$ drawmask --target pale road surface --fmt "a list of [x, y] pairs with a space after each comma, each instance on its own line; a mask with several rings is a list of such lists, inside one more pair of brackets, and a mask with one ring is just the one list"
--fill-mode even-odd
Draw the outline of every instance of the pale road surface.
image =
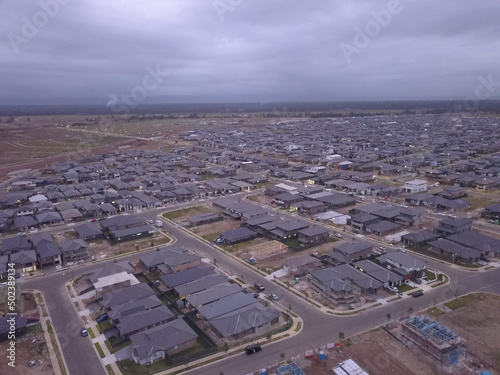
[[[417, 299], [405, 299], [382, 306], [372, 310], [348, 317], [332, 316], [319, 311], [308, 303], [270, 281], [265, 279], [237, 261], [222, 254], [212, 247], [187, 234], [178, 228], [165, 224], [165, 229], [178, 239], [176, 246], [194, 249], [202, 256], [212, 259], [217, 258], [217, 264], [252, 286], [255, 281], [263, 284], [267, 291], [278, 294], [281, 304], [286, 307], [290, 304], [294, 312], [303, 318], [304, 328], [300, 334], [285, 340], [265, 346], [263, 351], [253, 356], [237, 355], [211, 365], [191, 371], [192, 374], [217, 375], [221, 372], [232, 375], [245, 374], [277, 363], [280, 359], [280, 354], [284, 353], [287, 357], [302, 354], [307, 350], [314, 349], [336, 340], [339, 330], [350, 336], [387, 323], [387, 312], [394, 318], [404, 315], [410, 306], [416, 311], [452, 299], [456, 296], [479, 290], [500, 293], [500, 269], [495, 269], [485, 272], [471, 272], [448, 266], [433, 260], [427, 260], [429, 267], [448, 274], [452, 281], [449, 285], [429, 291]], [[112, 261], [73, 267], [73, 271], [55, 272], [41, 277], [21, 282], [24, 288], [35, 288], [43, 291], [51, 316], [51, 320], [60, 342], [71, 375], [106, 375], [89, 339], [80, 336], [81, 320], [68, 297], [64, 284], [74, 275]], [[141, 214], [146, 217], [156, 217], [158, 211]], [[137, 259], [138, 254], [133, 254], [121, 259], [126, 260]]]

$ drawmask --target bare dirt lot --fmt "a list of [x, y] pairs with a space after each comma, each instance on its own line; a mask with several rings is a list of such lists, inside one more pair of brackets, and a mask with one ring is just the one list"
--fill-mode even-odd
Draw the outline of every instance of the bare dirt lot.
[[[0, 369], [2, 374], [17, 375], [50, 375], [54, 374], [47, 347], [42, 332], [37, 332], [36, 328], [30, 327], [31, 332], [16, 338], [16, 355], [15, 367], [8, 366], [9, 361], [4, 353], [7, 353], [8, 341], [0, 342], [0, 351], [2, 354], [0, 357]], [[42, 362], [38, 362], [33, 366], [29, 366], [29, 361], [36, 361], [39, 360]]]
[[[464, 361], [451, 367], [444, 366], [414, 345], [404, 346], [381, 328], [342, 341], [346, 346], [342, 349], [331, 349], [325, 350], [327, 355], [325, 361], [301, 358], [296, 361], [307, 374], [332, 374], [331, 369], [341, 361], [351, 358], [366, 371], [371, 375], [401, 374], [416, 375], [440, 375], [444, 374], [463, 375], [471, 375], [476, 374], [485, 369], [491, 371], [500, 368], [500, 345], [498, 341], [498, 332], [500, 332], [500, 317], [497, 312], [500, 307], [500, 297], [487, 294], [477, 294], [460, 298], [451, 302], [440, 308], [434, 308], [424, 312], [431, 318], [445, 325], [464, 338], [468, 353]], [[390, 331], [398, 337], [400, 325], [396, 322], [391, 322], [388, 327]]]

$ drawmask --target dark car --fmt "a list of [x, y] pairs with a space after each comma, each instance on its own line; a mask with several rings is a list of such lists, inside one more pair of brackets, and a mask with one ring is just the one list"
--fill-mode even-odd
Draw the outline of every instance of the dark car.
[[109, 317], [107, 313], [101, 315], [96, 318], [96, 322], [103, 322], [109, 319]]
[[412, 293], [411, 292], [412, 297], [418, 297], [423, 295], [423, 292], [421, 291], [416, 291]]
[[422, 281], [420, 279], [416, 278], [412, 278], [411, 281], [417, 284], [422, 284]]
[[38, 316], [27, 316], [26, 319], [27, 323], [33, 323], [38, 322], [40, 321], [40, 317]]
[[265, 289], [265, 287], [260, 284], [256, 283], [255, 282], [254, 286], [257, 291], [264, 291]]
[[82, 328], [81, 331], [81, 336], [84, 337], [88, 336], [88, 332], [86, 328]]
[[258, 344], [251, 344], [253, 345], [249, 345], [245, 348], [246, 354], [248, 354], [249, 355], [254, 353], [259, 352], [262, 350], [261, 346]]

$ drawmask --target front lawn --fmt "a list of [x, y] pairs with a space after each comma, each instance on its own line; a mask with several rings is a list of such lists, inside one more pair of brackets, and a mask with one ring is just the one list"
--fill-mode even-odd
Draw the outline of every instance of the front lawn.
[[296, 238], [291, 238], [293, 239], [289, 239], [281, 241], [283, 243], [291, 248], [291, 249], [296, 250], [301, 250], [302, 248], [301, 244], [303, 244]]
[[398, 288], [401, 293], [402, 293], [415, 289], [415, 288], [405, 283], [403, 284], [399, 287]]

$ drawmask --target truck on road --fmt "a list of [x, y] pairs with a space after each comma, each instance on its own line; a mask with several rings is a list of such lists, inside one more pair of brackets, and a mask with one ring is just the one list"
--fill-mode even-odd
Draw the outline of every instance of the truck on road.
[[162, 227], [163, 223], [161, 220], [157, 220], [156, 219], [155, 224], [157, 227]]

